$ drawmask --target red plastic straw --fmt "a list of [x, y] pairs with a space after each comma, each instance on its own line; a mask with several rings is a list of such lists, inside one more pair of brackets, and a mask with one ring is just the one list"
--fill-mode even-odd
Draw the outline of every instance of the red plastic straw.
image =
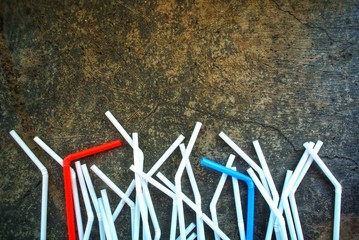
[[65, 191], [66, 209], [67, 218], [68, 232], [68, 236], [70, 240], [75, 240], [76, 238], [74, 219], [74, 209], [72, 199], [72, 191], [70, 166], [72, 161], [87, 157], [88, 156], [118, 147], [122, 146], [122, 142], [119, 140], [114, 141], [97, 146], [87, 149], [71, 154], [64, 158], [63, 164], [64, 186]]

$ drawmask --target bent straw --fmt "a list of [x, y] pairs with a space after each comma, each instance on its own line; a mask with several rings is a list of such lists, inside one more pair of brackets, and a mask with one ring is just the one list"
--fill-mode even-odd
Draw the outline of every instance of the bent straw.
[[264, 187], [268, 193], [269, 194], [270, 194], [270, 190], [268, 185], [267, 180], [262, 169], [251, 159], [248, 155], [223, 132], [222, 131], [219, 135], [235, 152], [255, 170], [258, 174]]
[[[142, 192], [142, 186], [140, 177], [136, 174], [135, 173], [136, 193], [136, 203], [138, 202], [142, 219], [142, 223], [144, 234], [144, 238], [147, 239], [152, 239], [149, 227], [148, 221], [146, 221], [147, 215], [147, 209], [145, 201]], [[133, 132], [132, 137], [133, 145], [134, 165], [140, 169], [142, 171], [143, 167], [143, 163], [139, 158], [138, 134]]]
[[[186, 164], [186, 171], [189, 178], [191, 187], [194, 194], [195, 202], [198, 208], [201, 209], [202, 209], [201, 202], [201, 198], [199, 190], [194, 175], [190, 161], [189, 162], [189, 158]], [[202, 218], [197, 214], [196, 214], [197, 234], [197, 238], [201, 240], [201, 239], [205, 239], [204, 226]], [[185, 152], [185, 145], [181, 143], [180, 148], [182, 156], [184, 156]]]
[[100, 237], [101, 240], [103, 240], [105, 239], [105, 235], [103, 223], [102, 216], [100, 212], [98, 203], [98, 199], [96, 195], [92, 181], [88, 170], [86, 164], [82, 164], [84, 165], [81, 165], [82, 172], [84, 176], [89, 193], [95, 209], [97, 215], [99, 227]]
[[[144, 194], [145, 199], [148, 204], [150, 208], [148, 209], [155, 229], [155, 234], [154, 239], [160, 239], [161, 232], [157, 218], [155, 214], [151, 197], [147, 188], [147, 185], [143, 184]], [[151, 169], [148, 173], [151, 177], [167, 159], [183, 140], [184, 138], [181, 134], [176, 140], [170, 147], [156, 163]], [[129, 144], [133, 148], [133, 141], [131, 137], [113, 115], [109, 110], [105, 114], [111, 122]], [[116, 209], [113, 215], [114, 221], [121, 211], [125, 203], [121, 200]], [[135, 180], [133, 180], [129, 186], [126, 194], [130, 195], [135, 187]], [[141, 158], [143, 159], [143, 153], [139, 148]]]
[[327, 167], [322, 160], [308, 143], [305, 143], [304, 146], [309, 152], [310, 154], [316, 162], [326, 176], [331, 182], [334, 186], [335, 188], [335, 192], [334, 213], [334, 218], [333, 235], [333, 239], [339, 239], [340, 235], [340, 221], [341, 201], [341, 197], [342, 189], [341, 185]]
[[251, 240], [253, 239], [254, 227], [254, 211], [255, 191], [255, 187], [253, 182], [251, 178], [239, 172], [235, 171], [203, 157], [202, 156], [200, 163], [205, 166], [212, 169], [226, 174], [245, 182], [247, 185], [248, 190], [247, 209], [247, 233], [246, 238], [247, 240]]
[[89, 239], [94, 220], [94, 217], [90, 202], [84, 178], [81, 167], [81, 165], [80, 161], [76, 161], [78, 162], [75, 162], [75, 165], [82, 194], [85, 205], [87, 216], [88, 219], [87, 222], [83, 238], [85, 240]]
[[[81, 211], [77, 183], [76, 178], [76, 174], [73, 168], [71, 167], [70, 166], [71, 174], [71, 179], [73, 194], [73, 198], [75, 211], [77, 228], [78, 235], [80, 240], [83, 239], [83, 233], [84, 235], [83, 227]], [[63, 167], [63, 159], [55, 152], [44, 142], [38, 137], [35, 137], [33, 140], [46, 152], [57, 162], [58, 162], [61, 167]]]
[[274, 213], [278, 220], [281, 227], [281, 232], [280, 230], [281, 238], [279, 239], [283, 240], [288, 240], [286, 230], [285, 223], [284, 219], [282, 215], [268, 193], [265, 189], [260, 181], [254, 172], [252, 168], [249, 168], [247, 171], [250, 176], [258, 189], [269, 206]]
[[106, 189], [103, 189], [99, 192], [101, 192], [102, 201], [103, 203], [104, 209], [106, 216], [107, 221], [110, 229], [112, 239], [116, 240], [118, 239], [116, 230], [112, 217], [112, 215], [109, 201]]
[[70, 240], [74, 240], [76, 238], [74, 220], [74, 212], [73, 214], [74, 209], [72, 200], [73, 196], [71, 179], [71, 175], [70, 166], [71, 162], [91, 155], [108, 150], [121, 146], [122, 142], [119, 140], [114, 141], [100, 145], [84, 150], [71, 154], [64, 158], [63, 165], [64, 184], [65, 192], [66, 208], [67, 218], [68, 232], [68, 236]]
[[41, 171], [42, 177], [42, 185], [41, 216], [40, 239], [42, 240], [46, 239], [47, 216], [47, 212], [48, 190], [48, 173], [46, 168], [45, 167], [30, 149], [26, 144], [14, 130], [13, 130], [9, 133], [23, 150], [39, 169]]
[[179, 226], [181, 238], [181, 240], [185, 240], [185, 223], [183, 206], [182, 191], [181, 179], [185, 168], [189, 157], [199, 132], [202, 124], [199, 122], [197, 122], [191, 136], [187, 147], [177, 171], [175, 175], [176, 196], [178, 213], [179, 222]]
[[[297, 234], [299, 240], [303, 240], [304, 239], [303, 232], [301, 226], [299, 215], [295, 199], [295, 193], [300, 184], [311, 165], [313, 161], [313, 157], [309, 156], [304, 165], [300, 171], [300, 173], [295, 181], [291, 190], [290, 191], [289, 195], [290, 205], [296, 230]], [[324, 142], [318, 141], [315, 146], [313, 150], [317, 153], [318, 153], [320, 149]]]
[[[212, 221], [218, 226], [219, 225], [218, 222], [216, 206], [218, 200], [223, 188], [228, 175], [224, 173], [222, 173], [222, 175], [220, 179], [218, 184], [211, 201], [210, 204], [210, 209]], [[226, 164], [226, 167], [230, 168], [234, 162], [235, 156], [231, 154]], [[218, 235], [214, 232], [214, 236], [216, 240], [218, 240], [220, 239]]]
[[119, 197], [123, 199], [130, 208], [131, 210], [131, 223], [132, 233], [133, 233], [135, 228], [134, 224], [135, 210], [135, 203], [124, 193], [123, 193], [121, 189], [104, 174], [96, 165], [92, 165], [91, 168], [91, 170], [115, 192]]
[[[185, 195], [183, 193], [180, 193], [183, 200], [188, 206], [194, 210], [196, 214], [199, 214], [202, 219], [213, 231], [217, 232], [220, 237], [224, 239], [229, 239], [218, 226], [216, 226], [213, 222], [207, 215], [203, 213], [201, 209], [198, 208], [196, 204]], [[176, 189], [174, 184], [169, 181], [160, 171], [156, 176], [169, 188], [170, 188], [174, 193]], [[182, 238], [181, 234], [180, 237], [181, 238]]]
[[[233, 177], [232, 178], [233, 191], [234, 195], [235, 203], [237, 219], [238, 227], [240, 238], [240, 239], [244, 240], [246, 239], [244, 225], [242, 208], [241, 203], [240, 192], [239, 188], [238, 179]], [[232, 170], [236, 171], [237, 170], [236, 167], [232, 167]]]
[[107, 240], [112, 240], [112, 236], [111, 231], [109, 225], [104, 207], [103, 201], [102, 198], [98, 198], [98, 201], [99, 209], [103, 219], [104, 229], [106, 236]]
[[[253, 142], [254, 147], [263, 170], [265, 176], [269, 186], [273, 201], [276, 206], [278, 206], [279, 199], [279, 195], [275, 185], [268, 166], [266, 161], [262, 150], [258, 141], [257, 140]], [[266, 236], [268, 236], [269, 237], [265, 240], [270, 240], [273, 231], [275, 215], [273, 211], [271, 211], [268, 223]]]
[[[176, 199], [176, 194], [151, 177], [147, 174], [143, 172], [138, 169], [133, 165], [131, 165], [130, 170], [138, 174], [139, 175], [148, 182], [174, 200]], [[229, 238], [217, 227], [215, 225], [208, 216], [199, 209], [197, 208], [196, 204], [189, 199], [189, 198], [182, 193], [181, 196], [183, 200], [190, 208], [196, 212], [201, 212], [202, 214], [203, 221], [215, 231], [217, 231], [221, 238], [224, 239], [229, 240]], [[175, 186], [167, 180], [170, 183], [171, 189], [175, 190]], [[158, 172], [157, 176], [160, 174]]]

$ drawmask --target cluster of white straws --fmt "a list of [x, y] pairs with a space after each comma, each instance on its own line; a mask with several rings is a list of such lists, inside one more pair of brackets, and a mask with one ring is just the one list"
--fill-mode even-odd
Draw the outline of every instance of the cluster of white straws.
[[[240, 173], [232, 166], [235, 159], [234, 155], [230, 154], [227, 163], [223, 166], [204, 158], [200, 161], [203, 165], [218, 171], [223, 172], [209, 207], [211, 217], [204, 213], [200, 194], [190, 161], [191, 153], [201, 128], [201, 123], [197, 122], [186, 147], [183, 143], [184, 136], [180, 135], [164, 153], [146, 174], [143, 169], [145, 157], [139, 145], [138, 133], [133, 133], [131, 137], [112, 114], [108, 111], [106, 115], [111, 122], [125, 140], [133, 148], [133, 164], [128, 168], [134, 172], [134, 178], [125, 192], [94, 164], [89, 168], [113, 191], [121, 198], [113, 213], [106, 189], [100, 190], [100, 194], [96, 192], [86, 164], [81, 165], [80, 161], [75, 161], [75, 170], [71, 168], [71, 179], [77, 236], [81, 240], [90, 238], [95, 217], [97, 217], [100, 239], [118, 239], [115, 221], [119, 216], [125, 204], [131, 209], [131, 239], [137, 240], [141, 238], [147, 240], [153, 239], [157, 240], [161, 238], [161, 230], [148, 185], [149, 183], [172, 199], [172, 209], [170, 235], [170, 240], [205, 239], [205, 224], [212, 229], [215, 239], [230, 239], [219, 227], [216, 205], [228, 176], [232, 179], [238, 230], [240, 239], [253, 239], [253, 215], [249, 211], [250, 207], [254, 213], [254, 197], [255, 187], [257, 188], [271, 209], [267, 227], [266, 240], [272, 239], [273, 230], [277, 239], [283, 240], [288, 239], [287, 228], [291, 239], [304, 239], [294, 194], [314, 160], [334, 186], [335, 192], [333, 239], [339, 239], [341, 199], [341, 186], [317, 154], [323, 144], [320, 140], [316, 144], [309, 142], [304, 144], [305, 150], [294, 171], [288, 170], [281, 195], [278, 193], [261, 148], [258, 141], [252, 142], [260, 163], [260, 167], [222, 131], [219, 135], [250, 167], [247, 171], [250, 177]], [[44, 166], [13, 129], [10, 134], [41, 171], [43, 177], [40, 239], [46, 239], [48, 182], [48, 173]], [[182, 155], [173, 183], [158, 170], [178, 147]], [[239, 180], [246, 182], [248, 187], [247, 228], [243, 218], [241, 198], [238, 184]], [[39, 137], [35, 137], [34, 141], [57, 162], [62, 166], [64, 160], [43, 141]], [[191, 189], [194, 195], [194, 201], [182, 192], [182, 180], [185, 170], [189, 180]], [[196, 221], [187, 225], [185, 221], [184, 203], [195, 212]], [[81, 193], [85, 206], [87, 218], [85, 229], [83, 223], [80, 204], [77, 181], [80, 185]], [[135, 200], [129, 198], [135, 189]], [[156, 180], [153, 176], [157, 172], [156, 176], [160, 181]], [[150, 221], [154, 231], [151, 233]], [[179, 230], [179, 236], [177, 236], [177, 226]], [[250, 190], [254, 195], [249, 196]]]

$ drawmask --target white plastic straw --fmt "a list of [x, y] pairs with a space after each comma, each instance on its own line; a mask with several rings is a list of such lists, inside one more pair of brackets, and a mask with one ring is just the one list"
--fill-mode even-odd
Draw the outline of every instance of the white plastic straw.
[[[297, 178], [296, 178], [292, 188], [290, 191], [289, 195], [290, 205], [296, 230], [297, 234], [299, 240], [303, 240], [304, 239], [303, 232], [301, 226], [299, 215], [295, 199], [295, 193], [300, 184], [311, 165], [313, 161], [313, 157], [309, 156], [301, 170], [300, 168], [298, 171], [300, 170], [300, 172]], [[317, 153], [318, 153], [320, 149], [324, 142], [318, 141], [315, 145], [313, 150]]]
[[107, 218], [103, 203], [102, 198], [98, 198], [98, 203], [100, 212], [102, 216], [103, 221], [104, 229], [106, 236], [107, 240], [112, 240], [112, 236], [111, 232]]
[[[192, 222], [186, 229], [185, 231], [186, 235], [187, 236], [196, 226], [196, 224]], [[176, 240], [180, 240], [180, 236], [176, 238]]]
[[[238, 179], [234, 177], [232, 177], [232, 181], [234, 197], [235, 201], [236, 212], [238, 228], [240, 237], [241, 240], [245, 240], [246, 239], [244, 223], [243, 217], [243, 213], [241, 203], [240, 192], [239, 188]], [[237, 170], [235, 166], [231, 168], [235, 171]]]
[[[268, 166], [261, 148], [259, 143], [257, 140], [253, 142], [254, 147], [261, 165], [265, 176], [268, 183], [273, 200], [274, 204], [278, 206], [279, 199], [279, 195], [278, 193], [272, 177]], [[268, 222], [266, 237], [267, 236], [266, 240], [270, 240], [271, 238], [274, 225], [274, 222], [275, 216], [273, 211], [271, 211], [270, 216]]]
[[267, 203], [271, 209], [275, 214], [275, 215], [277, 218], [281, 227], [281, 239], [284, 240], [288, 239], [287, 236], [284, 218], [283, 217], [281, 213], [278, 209], [276, 205], [273, 201], [268, 193], [263, 186], [254, 172], [253, 169], [249, 168], [247, 171], [250, 176], [260, 192]]
[[91, 170], [93, 170], [97, 176], [101, 178], [113, 191], [127, 203], [131, 210], [131, 217], [132, 233], [133, 231], [135, 226], [134, 225], [135, 204], [134, 203], [126, 194], [122, 192], [122, 190], [107, 177], [96, 165], [92, 165], [91, 168]]
[[[193, 210], [197, 213], [195, 214], [199, 214], [205, 223], [223, 239], [229, 239], [225, 234], [206, 214], [202, 212], [202, 210], [198, 208], [196, 204], [185, 195], [184, 196], [183, 192], [180, 192], [182, 200]], [[168, 180], [163, 174], [159, 172], [156, 176], [169, 188], [173, 191], [176, 191], [176, 189], [175, 185]], [[180, 233], [181, 238], [182, 238], [182, 234]], [[178, 194], [177, 192], [176, 195]]]
[[262, 184], [266, 190], [268, 194], [270, 194], [270, 190], [265, 176], [263, 170], [246, 154], [238, 145], [234, 143], [234, 141], [229, 138], [224, 132], [222, 132], [219, 135], [239, 156], [245, 161], [258, 173], [259, 177], [261, 180]]
[[171, 222], [170, 235], [170, 240], [175, 240], [176, 238], [176, 232], [177, 222], [177, 218], [178, 214], [177, 213], [177, 208], [176, 201], [177, 200], [173, 199], [172, 210]]
[[[201, 209], [202, 209], [201, 202], [201, 198], [199, 190], [195, 178], [190, 161], [188, 158], [186, 165], [186, 168], [187, 174], [189, 178], [191, 187], [194, 194], [195, 202], [198, 208]], [[197, 238], [200, 240], [205, 239], [204, 227], [203, 220], [199, 214], [196, 214], [197, 235]], [[180, 148], [182, 156], [184, 156], [185, 152], [185, 145], [181, 143]]]
[[[151, 184], [173, 199], [175, 199], [175, 193], [170, 190], [154, 179], [146, 174], [142, 172], [133, 165], [130, 168], [130, 170], [138, 174], [144, 179]], [[218, 228], [206, 214], [202, 213], [202, 217], [204, 221], [209, 226], [215, 231], [217, 231], [221, 238], [224, 239], [229, 240], [229, 239], [223, 232], [223, 231]], [[183, 199], [190, 208], [196, 212], [202, 212], [201, 210], [197, 208], [196, 204], [192, 202], [189, 198], [182, 193], [182, 197]], [[175, 186], [171, 183], [171, 187], [175, 190]], [[158, 172], [157, 176], [160, 174]]]
[[333, 239], [337, 240], [338, 239], [340, 238], [340, 222], [341, 202], [341, 197], [342, 189], [341, 185], [327, 167], [322, 160], [308, 143], [305, 143], [304, 146], [316, 162], [326, 176], [331, 182], [334, 185], [335, 189], [335, 193], [334, 214], [334, 220], [333, 235]]
[[88, 219], [87, 222], [83, 238], [84, 240], [88, 240], [90, 236], [94, 220], [94, 215], [92, 210], [90, 201], [87, 190], [84, 178], [81, 167], [80, 161], [76, 161], [75, 164], [76, 169], [78, 177], [79, 183], [80, 183], [80, 187], [85, 205], [87, 216]]
[[41, 240], [45, 240], [46, 239], [47, 217], [47, 212], [48, 190], [48, 173], [46, 168], [45, 167], [30, 149], [26, 144], [14, 130], [13, 130], [9, 133], [23, 150], [39, 169], [41, 171], [42, 177], [42, 188], [41, 213], [40, 238]]
[[[224, 173], [222, 173], [221, 177], [218, 184], [211, 201], [210, 204], [210, 209], [212, 220], [218, 227], [218, 222], [216, 205], [218, 201], [219, 197], [221, 193], [228, 175]], [[227, 164], [226, 162], [226, 167], [229, 168], [231, 167], [234, 161], [235, 157], [233, 154], [231, 154], [228, 159]], [[219, 240], [220, 239], [217, 233], [214, 232], [214, 234], [215, 240]]]
[[[145, 215], [147, 215], [147, 209], [146, 204], [143, 197], [142, 190], [141, 180], [139, 176], [135, 173], [136, 193], [137, 199], [136, 203], [138, 202], [139, 205], [142, 218], [142, 224], [144, 231], [145, 239], [151, 239], [151, 235], [148, 222], [146, 219]], [[139, 154], [138, 138], [138, 134], [133, 132], [132, 137], [133, 145], [134, 165], [137, 167], [142, 171], [143, 167], [143, 163], [140, 163]]]
[[100, 239], [103, 240], [105, 239], [105, 234], [103, 224], [102, 215], [101, 215], [98, 203], [98, 199], [96, 195], [92, 181], [88, 170], [86, 164], [82, 164], [81, 167], [84, 178], [93, 204], [97, 215], [99, 228]]
[[107, 221], [110, 229], [112, 239], [117, 240], [118, 238], [117, 233], [112, 217], [112, 215], [109, 201], [106, 189], [102, 189], [101, 191], [101, 195], [104, 208], [104, 209], [106, 216]]
[[175, 184], [176, 188], [175, 192], [176, 192], [177, 207], [178, 211], [179, 225], [181, 240], [185, 240], [185, 223], [183, 206], [182, 191], [181, 179], [189, 157], [193, 148], [195, 142], [199, 132], [202, 124], [199, 122], [197, 122], [194, 129], [183, 157], [177, 171], [175, 175]]
[[[71, 179], [73, 196], [74, 206], [76, 219], [77, 229], [78, 235], [80, 240], [82, 240], [84, 235], [82, 218], [78, 190], [75, 171], [72, 167], [70, 167], [71, 173]], [[55, 160], [62, 168], [63, 164], [63, 159], [55, 152], [44, 142], [38, 137], [35, 137], [34, 140], [37, 144]]]

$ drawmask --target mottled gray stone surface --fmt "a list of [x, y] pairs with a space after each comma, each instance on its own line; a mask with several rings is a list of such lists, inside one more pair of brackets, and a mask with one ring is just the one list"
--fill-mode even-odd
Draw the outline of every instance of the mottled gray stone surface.
[[[145, 170], [149, 169], [179, 134], [185, 134], [187, 143], [196, 121], [203, 122], [203, 128], [195, 145], [191, 159], [202, 196], [204, 212], [209, 213], [208, 206], [220, 175], [199, 165], [199, 157], [206, 156], [224, 164], [229, 154], [234, 152], [217, 136], [223, 130], [258, 163], [251, 141], [259, 139], [278, 189], [281, 189], [286, 170], [294, 169], [303, 151], [303, 142], [322, 140], [324, 144], [319, 154], [332, 172], [343, 185], [342, 214], [342, 239], [358, 239], [359, 202], [358, 97], [358, 67], [359, 7], [357, 1], [186, 1], [79, 1], [0, 1], [0, 106], [1, 110], [0, 169], [0, 239], [33, 239], [39, 236], [41, 193], [41, 173], [11, 138], [8, 132], [15, 128], [47, 167], [50, 175], [49, 186], [48, 239], [66, 239], [66, 222], [61, 168], [31, 140], [38, 135], [63, 157], [72, 152], [121, 137], [103, 114], [109, 109], [129, 132], [139, 132], [140, 145], [145, 154]], [[331, 239], [334, 189], [318, 168], [314, 165], [309, 171], [296, 195], [306, 239]], [[128, 170], [132, 162], [132, 149], [126, 145], [122, 148], [83, 160], [89, 165], [96, 164], [125, 190], [134, 175]], [[237, 238], [231, 185], [227, 182], [218, 209], [221, 228], [233, 239]], [[171, 201], [155, 189], [151, 188], [163, 233], [163, 239], [168, 239]], [[257, 191], [255, 227], [255, 239], [264, 239], [269, 209]], [[116, 223], [118, 234], [129, 240], [129, 210], [125, 208], [124, 212]], [[160, 170], [173, 180], [180, 157], [178, 150]], [[237, 156], [235, 164], [241, 172], [249, 166]], [[97, 191], [106, 186], [93, 175]], [[110, 201], [115, 206], [119, 199], [110, 191]], [[194, 220], [194, 214], [187, 209], [188, 223]], [[188, 181], [185, 177], [183, 184], [186, 192], [190, 193]], [[246, 199], [245, 185], [241, 185], [242, 199]], [[97, 239], [97, 226], [95, 222], [92, 237]], [[206, 229], [207, 240], [213, 238], [211, 231]]]

